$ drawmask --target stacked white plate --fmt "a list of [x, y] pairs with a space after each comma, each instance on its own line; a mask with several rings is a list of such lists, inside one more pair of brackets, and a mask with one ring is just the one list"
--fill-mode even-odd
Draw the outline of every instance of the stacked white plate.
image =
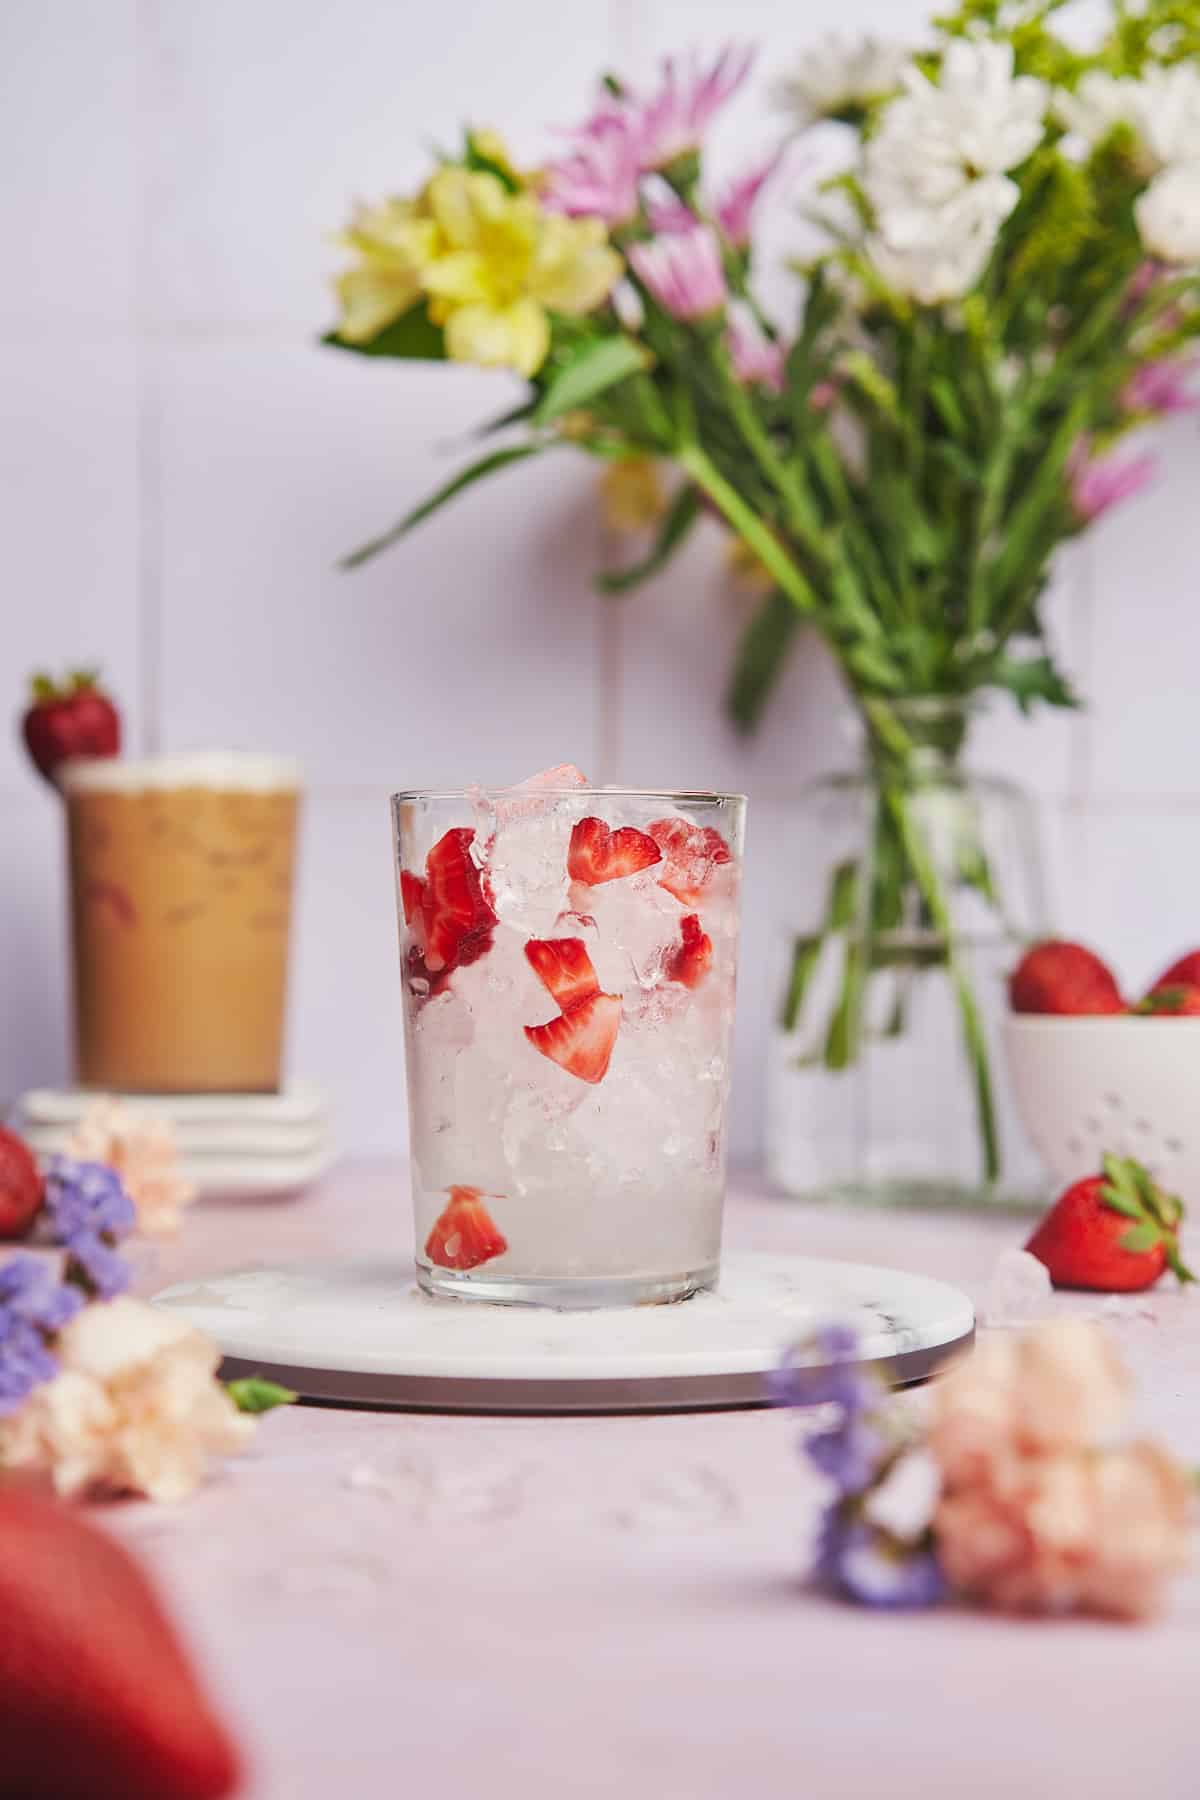
[[[334, 1161], [328, 1098], [314, 1083], [295, 1082], [277, 1094], [105, 1095], [141, 1114], [169, 1120], [175, 1129], [183, 1174], [196, 1185], [199, 1196], [246, 1197], [280, 1196], [301, 1191], [322, 1178]], [[20, 1099], [17, 1128], [39, 1156], [65, 1151], [74, 1129], [101, 1095], [77, 1090], [35, 1089]]]

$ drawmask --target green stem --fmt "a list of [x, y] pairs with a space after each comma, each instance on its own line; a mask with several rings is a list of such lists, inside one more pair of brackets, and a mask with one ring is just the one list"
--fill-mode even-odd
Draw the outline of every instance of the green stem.
[[884, 799], [895, 823], [930, 917], [945, 941], [946, 961], [956, 992], [962, 1023], [963, 1035], [974, 1078], [976, 1106], [984, 1154], [984, 1170], [987, 1182], [995, 1182], [1000, 1172], [998, 1137], [985, 1037], [975, 996], [957, 951], [953, 922], [936, 874], [901, 791], [885, 777]]
[[818, 598], [802, 573], [788, 556], [775, 536], [724, 477], [697, 443], [684, 441], [676, 452], [680, 465], [712, 500], [726, 519], [756, 554], [782, 590], [802, 614], [809, 616], [818, 611]]

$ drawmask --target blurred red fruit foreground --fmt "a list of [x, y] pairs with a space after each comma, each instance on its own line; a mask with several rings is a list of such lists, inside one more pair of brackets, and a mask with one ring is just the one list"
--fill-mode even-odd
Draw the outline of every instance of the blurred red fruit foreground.
[[76, 1512], [24, 1487], [0, 1487], [0, 1800], [220, 1800], [236, 1791], [240, 1775], [238, 1754], [201, 1690], [183, 1648], [149, 1580], [126, 1550]]

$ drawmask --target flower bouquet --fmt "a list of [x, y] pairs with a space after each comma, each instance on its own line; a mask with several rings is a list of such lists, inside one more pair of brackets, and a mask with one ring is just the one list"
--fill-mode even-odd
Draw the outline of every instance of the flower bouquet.
[[[844, 1075], [880, 1038], [902, 1039], [915, 990], [937, 979], [950, 993], [977, 1125], [975, 1179], [993, 1187], [1002, 1167], [990, 1055], [963, 920], [984, 921], [1011, 953], [1010, 914], [959, 763], [973, 700], [1001, 689], [1021, 707], [1074, 705], [1038, 611], [1055, 550], [1150, 476], [1150, 461], [1113, 448], [1133, 429], [1190, 403], [1188, 347], [1200, 330], [1200, 0], [1115, 3], [1104, 38], [1084, 51], [1055, 33], [1056, 0], [965, 0], [915, 48], [826, 45], [778, 89], [790, 117], [777, 154], [720, 189], [705, 166], [708, 125], [749, 75], [753, 54], [730, 46], [714, 60], [667, 60], [652, 92], [606, 77], [598, 104], [556, 158], [534, 172], [518, 169], [495, 134], [472, 130], [415, 195], [360, 209], [344, 240], [355, 258], [338, 283], [342, 316], [327, 342], [364, 355], [452, 359], [515, 370], [527, 385], [514, 407], [485, 428], [495, 445], [347, 562], [369, 559], [476, 482], [524, 459], [571, 449], [614, 464], [649, 458], [672, 464], [679, 480], [645, 557], [600, 582], [619, 593], [660, 571], [703, 515], [715, 513], [758, 563], [768, 588], [740, 646], [729, 698], [736, 719], [752, 724], [799, 629], [807, 621], [833, 650], [863, 729], [870, 775], [870, 815], [861, 840], [831, 869], [818, 928], [796, 938], [784, 1017], [799, 1063]], [[791, 138], [828, 119], [839, 123], [846, 164], [815, 190], [797, 238], [788, 310], [766, 309], [754, 228], [756, 203]]]

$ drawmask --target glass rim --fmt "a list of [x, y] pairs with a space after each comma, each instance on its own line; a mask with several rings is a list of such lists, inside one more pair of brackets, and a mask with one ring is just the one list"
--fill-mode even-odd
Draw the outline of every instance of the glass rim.
[[474, 786], [460, 789], [416, 789], [393, 792], [390, 796], [392, 805], [420, 801], [473, 801], [479, 799], [522, 797], [558, 799], [575, 797], [647, 799], [681, 802], [687, 804], [722, 804], [728, 802], [746, 802], [748, 797], [744, 793], [612, 786], [531, 787], [514, 785], [505, 787]]

